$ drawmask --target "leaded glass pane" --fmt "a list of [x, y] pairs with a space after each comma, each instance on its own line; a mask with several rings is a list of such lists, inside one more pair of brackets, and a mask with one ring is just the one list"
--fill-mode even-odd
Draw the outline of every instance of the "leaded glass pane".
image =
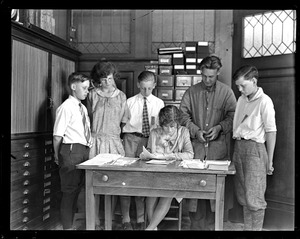
[[276, 55], [294, 53], [296, 46], [295, 47], [296, 35], [296, 12], [293, 10], [286, 10], [282, 11], [275, 11], [267, 12], [260, 14], [251, 15], [244, 18], [243, 46], [243, 57], [246, 58]]

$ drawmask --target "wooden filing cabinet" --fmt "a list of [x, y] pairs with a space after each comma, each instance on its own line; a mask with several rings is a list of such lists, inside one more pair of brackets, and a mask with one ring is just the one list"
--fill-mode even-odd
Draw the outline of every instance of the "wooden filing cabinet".
[[28, 134], [18, 134], [12, 135], [11, 148], [11, 201], [10, 226], [11, 230], [30, 230], [47, 229], [54, 221], [58, 221], [60, 199], [61, 195], [60, 190], [60, 182], [58, 170], [58, 166], [54, 163], [53, 151], [52, 134], [48, 133], [35, 134], [32, 133]]

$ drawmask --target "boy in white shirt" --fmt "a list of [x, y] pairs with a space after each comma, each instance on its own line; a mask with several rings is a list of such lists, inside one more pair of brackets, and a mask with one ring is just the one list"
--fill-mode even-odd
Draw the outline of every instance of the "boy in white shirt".
[[61, 182], [62, 197], [60, 210], [63, 229], [68, 230], [72, 230], [73, 214], [73, 209], [76, 205], [78, 195], [84, 183], [84, 171], [76, 169], [76, 165], [88, 160], [91, 143], [90, 121], [89, 120], [86, 107], [80, 102], [87, 97], [89, 85], [89, 78], [83, 74], [75, 73], [71, 73], [68, 79], [68, 85], [71, 91], [68, 99], [67, 99], [56, 109], [56, 118], [53, 131], [53, 142], [55, 162], [59, 165], [59, 171]]
[[[137, 87], [140, 89], [140, 93], [126, 100], [131, 114], [130, 121], [126, 123], [122, 130], [124, 134], [123, 141], [126, 157], [139, 157], [143, 146], [147, 146], [149, 134], [152, 129], [158, 127], [158, 116], [160, 109], [164, 107], [164, 101], [151, 94], [156, 85], [155, 73], [148, 71], [142, 71], [138, 77]], [[132, 230], [129, 213], [131, 197], [121, 196], [121, 208], [123, 217], [122, 221], [124, 230]], [[144, 197], [135, 197], [137, 216], [137, 224], [136, 229], [140, 230], [145, 228], [144, 215]], [[143, 118], [143, 113], [148, 115], [147, 119]], [[149, 126], [143, 127], [143, 119], [147, 125]], [[147, 108], [147, 112], [145, 112], [144, 105], [146, 104]]]
[[262, 88], [257, 86], [258, 76], [258, 70], [253, 66], [248, 65], [242, 67], [235, 72], [233, 78], [237, 87], [241, 94], [238, 100], [233, 122], [233, 138], [236, 139], [234, 147], [233, 160], [236, 170], [236, 174], [234, 178], [234, 182], [236, 194], [239, 203], [243, 206], [244, 220], [244, 230], [262, 230], [265, 210], [267, 204], [265, 200], [266, 183], [267, 179], [266, 175], [272, 175], [273, 171], [273, 157], [276, 140], [276, 131], [275, 112], [273, 103], [270, 97], [264, 93]]

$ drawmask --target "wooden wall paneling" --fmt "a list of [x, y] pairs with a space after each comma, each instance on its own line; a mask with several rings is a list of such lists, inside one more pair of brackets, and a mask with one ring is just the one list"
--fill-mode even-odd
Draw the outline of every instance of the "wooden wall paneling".
[[67, 35], [68, 37], [67, 30], [67, 11], [69, 10], [54, 10], [53, 12], [53, 16], [55, 19], [55, 35], [59, 36], [60, 37], [65, 40], [67, 40]]
[[204, 41], [213, 42], [217, 40], [216, 36], [215, 35], [216, 24], [215, 21], [215, 16], [217, 11], [223, 11], [225, 15], [232, 10], [205, 10], [204, 12], [204, 16], [205, 22], [203, 28], [204, 26], [204, 35], [203, 39]]
[[273, 162], [274, 168], [273, 176], [267, 176], [267, 183], [266, 200], [268, 204], [265, 217], [265, 223], [264, 227], [275, 230], [293, 230], [294, 221], [295, 191], [295, 102], [294, 77], [282, 77], [260, 78], [257, 84], [262, 87], [265, 93], [270, 96], [274, 104], [277, 129], [277, 136]]
[[195, 10], [194, 12], [193, 10], [194, 25], [193, 29], [194, 35], [194, 40], [197, 41], [206, 41], [205, 38], [206, 34], [205, 29], [206, 25], [214, 25], [213, 22], [209, 23], [205, 21], [207, 21], [205, 12], [209, 10]]
[[12, 61], [12, 83], [11, 106], [11, 133], [21, 133], [39, 131], [46, 131], [46, 116], [47, 94], [48, 68], [48, 53], [44, 51], [15, 40], [13, 40]]
[[51, 97], [53, 101], [52, 114], [51, 118], [52, 120], [52, 124], [50, 128], [53, 129], [55, 118], [56, 110], [64, 100], [68, 98], [69, 93], [67, 84], [68, 76], [75, 71], [75, 62], [74, 62], [53, 54], [52, 57], [52, 74]]
[[162, 26], [163, 19], [163, 15], [162, 14], [163, 10], [154, 10], [156, 11], [152, 12], [152, 41], [155, 42], [161, 42], [162, 40], [163, 30], [161, 26]]
[[163, 20], [162, 25], [162, 41], [165, 42], [173, 42], [173, 34], [174, 28], [173, 15], [173, 11], [169, 10], [164, 10], [162, 13]]
[[177, 42], [182, 42], [183, 40], [183, 33], [184, 29], [183, 20], [184, 14], [182, 10], [174, 10], [173, 13], [173, 28], [172, 37], [172, 41]]
[[102, 35], [107, 33], [102, 33], [102, 15], [102, 11], [95, 11], [91, 12], [92, 16], [91, 20], [93, 20], [89, 23], [94, 27], [90, 30], [92, 31], [91, 36], [92, 34], [91, 41], [94, 42], [101, 42], [102, 38]]
[[92, 42], [91, 35], [91, 26], [92, 28], [91, 19], [91, 11], [89, 10], [82, 10], [81, 21], [82, 26], [81, 39], [82, 42]]
[[194, 39], [194, 30], [193, 32], [194, 25], [193, 10], [184, 10], [184, 20], [183, 18], [184, 24], [184, 29], [183, 34], [184, 32], [184, 36], [183, 40], [186, 41], [193, 41]]

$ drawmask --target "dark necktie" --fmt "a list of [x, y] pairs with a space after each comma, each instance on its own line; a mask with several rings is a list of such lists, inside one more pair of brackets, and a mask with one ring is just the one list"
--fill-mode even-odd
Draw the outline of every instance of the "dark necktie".
[[91, 135], [90, 130], [87, 124], [86, 120], [86, 116], [85, 114], [81, 103], [79, 103], [80, 110], [82, 118], [82, 120], [84, 127], [84, 134], [87, 141], [87, 145], [90, 147], [92, 143], [91, 140]]
[[148, 137], [150, 133], [150, 128], [148, 114], [146, 101], [146, 97], [144, 97], [143, 115], [142, 126], [142, 134], [146, 137]]

